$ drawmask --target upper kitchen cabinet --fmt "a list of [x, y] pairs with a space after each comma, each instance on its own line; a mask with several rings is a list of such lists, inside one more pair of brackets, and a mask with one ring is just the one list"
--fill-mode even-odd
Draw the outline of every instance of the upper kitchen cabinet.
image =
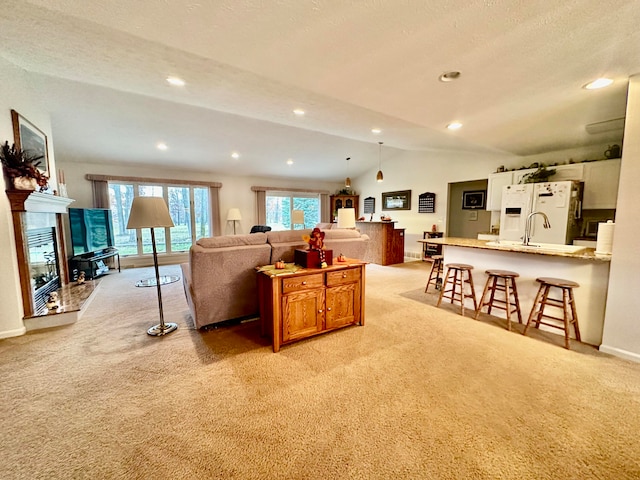
[[601, 161], [584, 163], [584, 180], [583, 209], [616, 209], [621, 163], [621, 158]]
[[510, 172], [491, 173], [488, 178], [486, 210], [489, 211], [499, 211], [501, 208], [501, 203], [503, 187], [517, 183], [513, 181], [514, 172], [510, 171]]
[[576, 164], [570, 164], [548, 167], [548, 169], [555, 169], [556, 173], [548, 180], [555, 182], [569, 180], [584, 180], [584, 163], [578, 163]]
[[[569, 180], [584, 181], [583, 209], [615, 209], [616, 207], [621, 159], [615, 159], [598, 161], [552, 166], [546, 167], [550, 170], [555, 170], [555, 174], [550, 177], [548, 181], [555, 182]], [[536, 171], [536, 169], [522, 169], [514, 171], [489, 174], [488, 181], [486, 210], [493, 211], [499, 211], [501, 206], [502, 193], [504, 185], [521, 184], [527, 175]]]

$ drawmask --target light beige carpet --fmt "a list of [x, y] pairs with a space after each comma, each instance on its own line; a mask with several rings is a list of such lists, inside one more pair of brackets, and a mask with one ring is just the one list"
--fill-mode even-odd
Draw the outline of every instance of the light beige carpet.
[[[525, 337], [505, 330], [499, 321], [464, 319], [449, 308], [434, 309], [432, 297], [421, 295], [429, 264], [414, 262], [392, 267], [367, 266], [365, 327], [352, 327], [287, 346], [275, 355], [254, 322], [202, 332], [193, 329], [180, 282], [162, 287], [166, 321], [178, 322], [180, 329], [164, 338], [147, 337], [146, 328], [158, 322], [156, 288], [135, 288], [136, 280], [152, 276], [152, 269], [127, 270], [106, 276], [93, 302], [79, 323], [0, 341], [1, 408], [0, 477], [6, 479], [480, 479], [640, 479], [640, 365], [604, 355], [589, 347], [570, 352], [560, 347], [561, 341]], [[177, 266], [161, 268], [163, 274], [180, 274]]]

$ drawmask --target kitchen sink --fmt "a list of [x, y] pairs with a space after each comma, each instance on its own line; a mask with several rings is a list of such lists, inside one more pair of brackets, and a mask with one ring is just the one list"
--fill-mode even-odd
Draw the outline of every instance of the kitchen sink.
[[585, 246], [557, 244], [537, 243], [531, 243], [528, 245], [524, 245], [520, 242], [516, 241], [501, 240], [499, 241], [490, 241], [485, 244], [489, 246], [507, 247], [513, 250], [528, 252], [542, 251], [545, 252], [576, 253], [583, 251], [587, 249]]

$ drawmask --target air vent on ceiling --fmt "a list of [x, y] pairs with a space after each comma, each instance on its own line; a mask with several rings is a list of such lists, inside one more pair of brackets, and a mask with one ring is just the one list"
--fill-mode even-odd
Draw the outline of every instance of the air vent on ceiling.
[[585, 126], [587, 133], [592, 134], [596, 134], [614, 131], [623, 131], [624, 129], [625, 117], [613, 119], [589, 124]]

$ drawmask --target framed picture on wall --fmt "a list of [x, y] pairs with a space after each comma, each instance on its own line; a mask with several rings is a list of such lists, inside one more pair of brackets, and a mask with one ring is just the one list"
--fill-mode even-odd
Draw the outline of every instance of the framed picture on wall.
[[49, 165], [47, 139], [46, 134], [17, 112], [11, 109], [14, 137], [14, 142], [17, 148], [23, 150], [32, 156], [42, 156], [38, 169], [45, 175], [49, 176]]
[[406, 191], [386, 192], [382, 192], [382, 210], [411, 210], [411, 190], [404, 190]]
[[464, 191], [463, 194], [462, 209], [484, 209], [486, 204], [486, 190], [475, 190], [473, 191]]

